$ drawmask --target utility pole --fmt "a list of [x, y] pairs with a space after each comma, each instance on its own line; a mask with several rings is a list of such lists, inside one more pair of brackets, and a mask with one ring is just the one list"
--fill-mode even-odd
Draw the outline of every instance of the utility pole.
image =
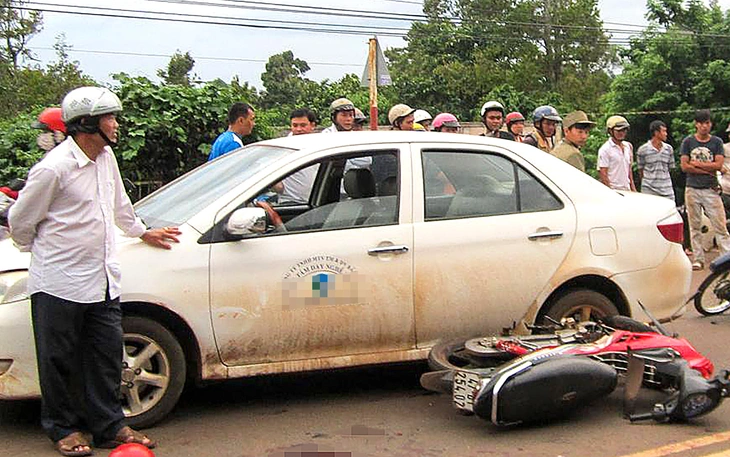
[[377, 38], [373, 37], [369, 41], [368, 67], [369, 73], [368, 75], [369, 79], [370, 124], [370, 130], [374, 131], [378, 129], [378, 116], [377, 87], [378, 83], [377, 74], [376, 56], [377, 48]]

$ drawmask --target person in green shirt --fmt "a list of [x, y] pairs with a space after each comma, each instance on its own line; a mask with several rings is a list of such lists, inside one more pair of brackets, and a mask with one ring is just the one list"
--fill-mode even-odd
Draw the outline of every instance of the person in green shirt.
[[581, 111], [574, 111], [565, 116], [563, 123], [564, 136], [560, 143], [550, 152], [555, 156], [568, 163], [581, 171], [585, 172], [585, 160], [580, 150], [586, 143], [590, 129], [595, 126], [595, 123], [589, 120], [585, 112]]

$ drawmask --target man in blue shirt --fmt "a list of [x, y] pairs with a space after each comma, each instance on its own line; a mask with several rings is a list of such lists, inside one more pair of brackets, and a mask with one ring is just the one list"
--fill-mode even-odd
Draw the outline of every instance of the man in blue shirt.
[[233, 104], [229, 110], [228, 117], [229, 127], [227, 131], [218, 136], [213, 145], [210, 153], [208, 159], [210, 161], [233, 150], [237, 149], [243, 146], [242, 137], [250, 134], [255, 126], [255, 113], [252, 107], [246, 103], [238, 102]]

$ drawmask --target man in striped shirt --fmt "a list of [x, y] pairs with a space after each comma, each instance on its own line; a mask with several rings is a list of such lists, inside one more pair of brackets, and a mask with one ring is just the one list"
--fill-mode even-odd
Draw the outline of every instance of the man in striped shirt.
[[674, 152], [672, 146], [666, 143], [667, 135], [667, 128], [665, 123], [659, 120], [651, 122], [649, 128], [651, 139], [637, 150], [637, 162], [641, 184], [641, 192], [668, 198], [674, 201], [675, 198], [673, 186], [670, 175], [670, 169], [675, 168]]

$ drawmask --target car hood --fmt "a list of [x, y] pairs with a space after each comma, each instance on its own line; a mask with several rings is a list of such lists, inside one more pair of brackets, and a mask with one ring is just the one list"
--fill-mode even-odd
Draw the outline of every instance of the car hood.
[[19, 251], [10, 238], [4, 240], [0, 241], [0, 272], [19, 270], [27, 270], [30, 264], [30, 252], [23, 252]]

